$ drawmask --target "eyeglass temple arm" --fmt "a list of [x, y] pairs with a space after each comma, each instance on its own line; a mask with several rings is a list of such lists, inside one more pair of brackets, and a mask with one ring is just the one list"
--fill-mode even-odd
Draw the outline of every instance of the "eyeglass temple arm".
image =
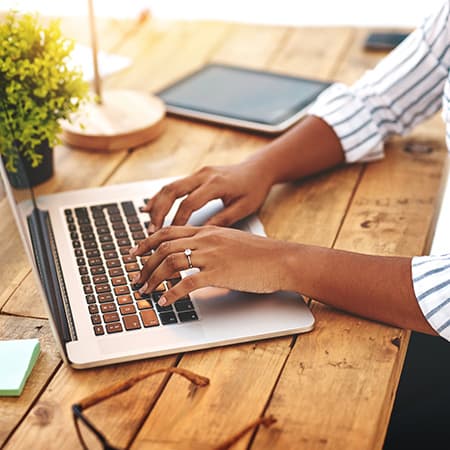
[[227, 450], [241, 439], [247, 432], [256, 427], [262, 424], [266, 427], [270, 427], [270, 426], [278, 421], [271, 415], [267, 417], [262, 417], [256, 420], [248, 425], [240, 431], [227, 440], [221, 444], [213, 448], [213, 450]]
[[117, 383], [91, 395], [77, 403], [82, 411], [104, 400], [126, 391], [139, 382], [149, 377], [157, 374], [166, 372], [179, 374], [190, 381], [197, 386], [205, 386], [209, 384], [209, 379], [205, 377], [196, 374], [188, 370], [175, 367], [171, 367], [167, 368], [162, 368], [143, 373], [133, 377], [123, 382]]

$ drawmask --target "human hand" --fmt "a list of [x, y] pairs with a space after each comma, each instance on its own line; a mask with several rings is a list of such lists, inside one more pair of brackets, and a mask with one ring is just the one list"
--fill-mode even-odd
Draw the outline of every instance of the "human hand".
[[193, 212], [199, 209], [213, 199], [222, 199], [225, 208], [209, 219], [206, 224], [209, 225], [228, 226], [258, 210], [264, 201], [273, 183], [263, 167], [253, 161], [249, 160], [240, 164], [227, 166], [205, 167], [196, 172], [192, 175], [169, 184], [164, 187], [153, 197], [141, 211], [150, 213], [151, 221], [148, 231], [153, 232], [161, 228], [165, 217], [173, 205], [176, 199], [187, 196], [180, 204], [171, 225], [185, 225]]
[[199, 227], [183, 226], [170, 226], [162, 229], [151, 235], [137, 247], [130, 250], [131, 255], [141, 256], [153, 249], [140, 274], [133, 280], [133, 284], [143, 284], [140, 293], [150, 293], [164, 280], [172, 278], [174, 274], [189, 267], [188, 257], [184, 254], [185, 249], [191, 249], [192, 253], [190, 257], [193, 266], [199, 268], [200, 272], [187, 276], [170, 289], [160, 298], [159, 303], [162, 306], [171, 304], [195, 290], [207, 286], [213, 286], [258, 293], [268, 293], [280, 290], [292, 290], [293, 277], [286, 262], [288, 255], [296, 244], [279, 241], [250, 234], [239, 230], [210, 226]]

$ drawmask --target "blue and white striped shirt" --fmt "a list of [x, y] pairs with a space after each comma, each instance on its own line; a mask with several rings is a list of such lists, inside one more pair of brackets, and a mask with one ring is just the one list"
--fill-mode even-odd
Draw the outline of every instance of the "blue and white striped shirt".
[[[310, 109], [309, 113], [322, 118], [333, 128], [340, 140], [348, 163], [359, 161], [372, 161], [384, 157], [384, 141], [391, 135], [405, 134], [418, 124], [435, 113], [442, 107], [442, 115], [446, 125], [446, 143], [450, 151], [450, 0], [446, 0], [437, 12], [429, 17], [395, 49], [372, 70], [368, 71], [351, 87], [337, 82], [324, 92]], [[439, 256], [413, 257], [412, 262], [412, 279], [415, 294], [422, 312], [432, 327], [445, 339], [450, 340], [450, 254]]]

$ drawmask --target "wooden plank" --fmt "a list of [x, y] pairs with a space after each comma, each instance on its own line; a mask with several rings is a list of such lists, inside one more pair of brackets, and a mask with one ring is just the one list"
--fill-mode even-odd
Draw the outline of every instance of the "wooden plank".
[[[409, 332], [385, 326], [347, 315], [315, 302], [313, 310], [317, 323], [315, 332], [298, 337], [266, 413], [275, 415], [279, 420], [276, 428], [271, 430], [259, 429], [253, 448], [268, 448], [343, 449], [354, 448], [363, 449], [382, 448], [385, 434], [409, 338]], [[388, 145], [386, 159], [382, 162], [370, 164], [366, 168], [336, 242], [337, 248], [387, 255], [413, 255], [424, 251], [431, 222], [446, 152], [443, 140], [443, 126], [437, 117], [421, 127], [410, 139], [433, 144], [434, 152], [430, 154], [408, 154], [403, 151], [404, 140], [398, 139]], [[358, 32], [351, 53], [337, 74], [341, 79], [354, 81], [373, 57], [371, 53], [366, 61], [360, 49], [363, 33]], [[295, 391], [300, 401], [292, 402], [288, 397]]]
[[[179, 365], [183, 367], [204, 367], [203, 373], [211, 377], [212, 385], [198, 400], [179, 395], [175, 380], [170, 381], [161, 398], [134, 443], [132, 448], [147, 448], [151, 442], [152, 448], [210, 448], [257, 417], [263, 412], [273, 387], [290, 351], [291, 337], [210, 350], [205, 353], [184, 355]], [[317, 226], [317, 220], [322, 220], [322, 208], [326, 218], [336, 227], [329, 230], [329, 243], [332, 243], [357, 179], [358, 172], [350, 168], [329, 176], [331, 181], [327, 183], [322, 179], [323, 191], [318, 183], [313, 183], [317, 191], [317, 199], [313, 194], [313, 188], [305, 193], [303, 184], [281, 187], [271, 196], [261, 216], [267, 229], [278, 237], [286, 232], [285, 236], [292, 238], [296, 231], [292, 224], [303, 223], [303, 211], [307, 211], [308, 207], [321, 202], [321, 209], [316, 211], [316, 221], [309, 219], [305, 224], [304, 234], [309, 237]], [[278, 68], [277, 64], [284, 64], [284, 70], [288, 72], [289, 66], [285, 59], [290, 59], [292, 74], [302, 66], [301, 60], [292, 60], [292, 50], [296, 43], [300, 48], [305, 37], [300, 31], [290, 31], [287, 35], [280, 34], [277, 47], [269, 38], [262, 41], [268, 42], [273, 50], [271, 55], [266, 51], [267, 59], [252, 63], [248, 61], [249, 53], [237, 45], [226, 44], [227, 55], [224, 49], [219, 49], [220, 59], [235, 64], [250, 64], [254, 67]], [[228, 130], [223, 130], [211, 146], [204, 161], [221, 163], [236, 161], [257, 149], [264, 141], [251, 135]], [[335, 59], [347, 43], [349, 35], [348, 30], [340, 30], [328, 37], [330, 70]], [[293, 214], [294, 222], [283, 216], [277, 216], [277, 203], [285, 212], [294, 201], [294, 197], [300, 204]], [[241, 45], [253, 48], [259, 41], [258, 27], [254, 27], [253, 36], [246, 30], [246, 38]], [[235, 448], [247, 448], [251, 435], [247, 435]], [[167, 414], [175, 404], [181, 413], [176, 415]], [[291, 224], [290, 233], [280, 227], [286, 222]], [[324, 73], [323, 62], [318, 61], [317, 65]], [[255, 356], [256, 352], [262, 352], [256, 363]], [[332, 188], [336, 195], [326, 196]], [[261, 50], [255, 54], [259, 57], [265, 53]], [[317, 45], [324, 46], [324, 41], [320, 40]], [[240, 60], [243, 54], [246, 58], [245, 62]], [[310, 71], [315, 63], [310, 61]], [[309, 45], [316, 45], [312, 39]], [[236, 47], [236, 56], [232, 51]], [[341, 190], [335, 189], [340, 184]], [[230, 155], [226, 158], [227, 149]]]
[[2, 449], [9, 435], [18, 425], [26, 413], [39, 395], [43, 387], [61, 362], [56, 352], [52, 335], [47, 321], [27, 318], [9, 316], [2, 314], [0, 317], [0, 340], [15, 339], [19, 339], [38, 338], [41, 346], [41, 353], [20, 397], [0, 397], [0, 446]]

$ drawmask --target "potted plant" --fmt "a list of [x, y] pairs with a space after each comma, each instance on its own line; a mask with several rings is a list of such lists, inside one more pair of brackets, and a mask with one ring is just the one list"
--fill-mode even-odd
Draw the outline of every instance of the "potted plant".
[[52, 21], [46, 26], [41, 24], [37, 16], [29, 14], [20, 15], [16, 12], [10, 12], [0, 24], [0, 152], [11, 183], [16, 188], [28, 187], [27, 177], [32, 186], [49, 179], [53, 174], [53, 148], [59, 141], [60, 119], [68, 119], [71, 113], [76, 111], [88, 93], [88, 84], [83, 80], [81, 70], [70, 67], [68, 59], [75, 43], [63, 36], [58, 21]]

